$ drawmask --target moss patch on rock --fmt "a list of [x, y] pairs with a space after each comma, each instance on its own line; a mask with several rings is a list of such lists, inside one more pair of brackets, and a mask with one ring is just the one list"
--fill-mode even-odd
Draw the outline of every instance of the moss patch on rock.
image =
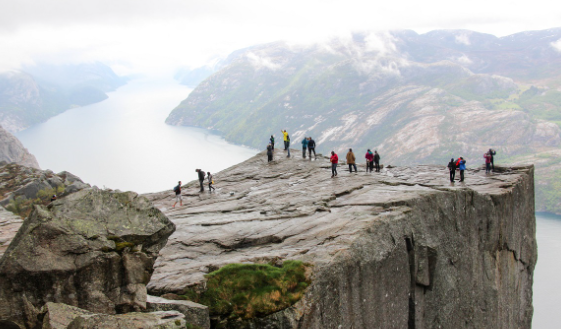
[[207, 282], [205, 291], [199, 292], [189, 289], [183, 297], [189, 300], [208, 306], [211, 317], [233, 320], [238, 319], [250, 319], [256, 317], [262, 317], [282, 310], [294, 304], [302, 298], [306, 289], [311, 282], [307, 275], [307, 269], [311, 266], [301, 261], [284, 261], [283, 267], [277, 267], [267, 264], [230, 264], [206, 275]]

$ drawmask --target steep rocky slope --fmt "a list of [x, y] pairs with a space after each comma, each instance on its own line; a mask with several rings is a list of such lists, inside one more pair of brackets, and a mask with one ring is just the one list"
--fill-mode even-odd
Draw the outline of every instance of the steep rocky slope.
[[[279, 129], [287, 129], [297, 146], [303, 136], [313, 136], [322, 152], [333, 150], [340, 152], [352, 147], [363, 152], [368, 148], [378, 149], [386, 162], [401, 165], [412, 165], [420, 163], [447, 163], [451, 157], [465, 156], [469, 165], [478, 165], [483, 162], [482, 153], [491, 148], [498, 150], [498, 161], [522, 161], [533, 154], [561, 160], [557, 155], [560, 146], [561, 100], [561, 50], [558, 46], [561, 35], [561, 28], [527, 32], [500, 38], [491, 35], [462, 30], [434, 31], [420, 35], [412, 31], [398, 31], [374, 34], [355, 34], [349, 39], [334, 39], [327, 43], [307, 46], [296, 46], [280, 42], [252, 47], [234, 53], [223, 68], [201, 83], [169, 116], [166, 122], [175, 125], [192, 125], [218, 130], [230, 141], [263, 149], [271, 133], [278, 134]], [[557, 163], [540, 163], [537, 169], [539, 197], [537, 201], [539, 211], [561, 212], [561, 205], [549, 201], [557, 197], [555, 189], [547, 178], [561, 176]]]
[[185, 207], [172, 208], [174, 201], [173, 192], [169, 191], [147, 195], [178, 227], [158, 259], [148, 290], [158, 294], [172, 292], [180, 294], [193, 287], [204, 289], [204, 275], [233, 262], [282, 264], [286, 260], [302, 260], [313, 265], [312, 282], [303, 298], [292, 307], [266, 317], [237, 322], [230, 328], [506, 328], [530, 328], [532, 315], [532, 283], [537, 254], [535, 234], [533, 166], [501, 167], [492, 175], [486, 175], [482, 169], [468, 169], [465, 184], [450, 185], [446, 168], [439, 166], [426, 166], [385, 168], [380, 174], [350, 173], [341, 166], [337, 178], [330, 179], [329, 161], [321, 157], [315, 161], [303, 160], [298, 156], [288, 159], [278, 150], [273, 163], [267, 163], [265, 154], [261, 154], [215, 175], [216, 193], [197, 193], [198, 182], [191, 182], [183, 189]]
[[36, 159], [22, 144], [16, 137], [4, 129], [0, 125], [0, 161], [4, 161], [8, 163], [14, 162], [21, 165], [34, 168], [39, 169], [39, 165]]
[[73, 107], [83, 106], [101, 101], [107, 98], [106, 92], [112, 91], [124, 84], [126, 80], [118, 76], [108, 67], [100, 63], [65, 65], [58, 66], [43, 64], [25, 68], [21, 71], [7, 72], [0, 73], [0, 124], [10, 132], [16, 132], [24, 129], [34, 124], [42, 122]]

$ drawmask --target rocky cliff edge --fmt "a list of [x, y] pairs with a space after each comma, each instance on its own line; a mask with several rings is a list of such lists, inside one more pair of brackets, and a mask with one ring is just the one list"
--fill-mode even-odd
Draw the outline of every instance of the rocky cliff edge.
[[184, 207], [172, 208], [175, 193], [169, 191], [147, 195], [175, 224], [177, 229], [160, 253], [148, 290], [156, 294], [181, 293], [187, 288], [203, 284], [205, 274], [231, 263], [265, 263], [280, 264], [285, 260], [301, 260], [313, 265], [312, 282], [304, 297], [291, 308], [264, 318], [254, 319], [244, 325], [249, 328], [530, 328], [532, 316], [532, 284], [537, 255], [535, 232], [533, 166], [503, 167], [488, 176], [483, 169], [467, 169], [465, 183], [450, 184], [447, 169], [441, 166], [428, 166], [384, 168], [381, 173], [348, 172], [347, 166], [340, 165], [338, 177], [331, 179], [329, 160], [321, 157], [314, 161], [302, 159], [294, 149], [295, 157], [287, 159], [283, 151], [277, 149], [274, 162], [267, 163], [266, 156], [261, 154], [215, 175], [216, 193], [198, 193], [198, 181], [187, 184], [183, 191]]

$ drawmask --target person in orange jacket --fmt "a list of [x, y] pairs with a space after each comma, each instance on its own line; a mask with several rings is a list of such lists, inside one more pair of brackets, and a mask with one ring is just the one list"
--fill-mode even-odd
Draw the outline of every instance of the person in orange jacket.
[[332, 165], [332, 174], [331, 178], [333, 178], [335, 176], [337, 176], [337, 170], [338, 158], [337, 153], [336, 155], [334, 151], [331, 151], [331, 156], [330, 161]]

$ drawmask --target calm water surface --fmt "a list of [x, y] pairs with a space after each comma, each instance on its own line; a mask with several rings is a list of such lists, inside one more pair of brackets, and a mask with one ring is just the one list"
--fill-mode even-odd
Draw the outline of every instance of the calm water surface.
[[[108, 99], [100, 103], [68, 111], [43, 123], [21, 132], [16, 135], [37, 159], [43, 169], [51, 169], [56, 172], [67, 170], [77, 175], [90, 184], [124, 190], [131, 190], [142, 193], [160, 191], [172, 188], [179, 179], [185, 182], [196, 179], [195, 168], [201, 168], [207, 171], [216, 172], [238, 163], [256, 154], [257, 150], [229, 144], [220, 137], [202, 129], [170, 126], [163, 123], [169, 113], [191, 90], [172, 81], [162, 81], [136, 80], [110, 94]], [[561, 249], [561, 217], [537, 213], [537, 236], [539, 248], [539, 257], [534, 280], [534, 312], [533, 329], [556, 329], [561, 327], [561, 313], [559, 309], [561, 302], [561, 286], [558, 279], [561, 275], [559, 256]]]
[[561, 303], [561, 286], [559, 283], [559, 278], [561, 274], [560, 254], [561, 250], [561, 216], [557, 216], [548, 214], [536, 213], [537, 227], [538, 255], [538, 260], [535, 271], [533, 290], [533, 302], [534, 306], [533, 329], [556, 329], [561, 328], [561, 313], [559, 310]]
[[231, 144], [220, 137], [204, 129], [169, 126], [164, 123], [167, 116], [189, 93], [190, 89], [173, 81], [135, 80], [109, 94], [108, 100], [88, 106], [67, 111], [42, 124], [37, 125], [15, 134], [37, 159], [42, 169], [50, 169], [56, 172], [66, 170], [80, 177], [85, 182], [102, 187], [146, 193], [171, 189], [180, 180], [187, 182], [197, 178], [195, 169], [200, 168], [213, 173], [245, 160], [256, 154], [257, 150]]

